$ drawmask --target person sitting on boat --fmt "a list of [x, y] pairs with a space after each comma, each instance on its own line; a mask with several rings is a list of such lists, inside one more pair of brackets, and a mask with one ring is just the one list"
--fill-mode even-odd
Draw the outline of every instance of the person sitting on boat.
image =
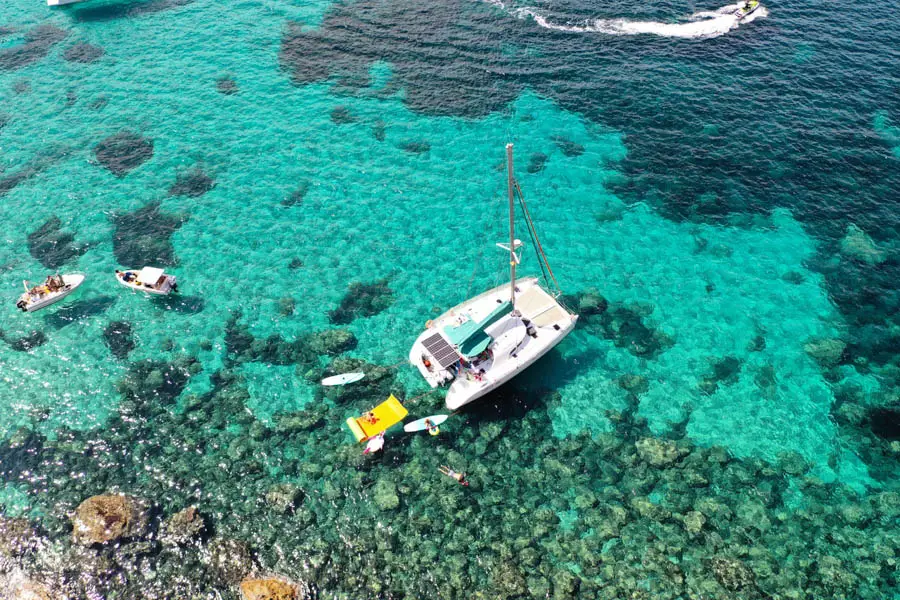
[[459, 483], [464, 486], [468, 486], [470, 484], [466, 479], [465, 473], [459, 473], [448, 467], [443, 465], [439, 467], [439, 471], [443, 474], [454, 479]]

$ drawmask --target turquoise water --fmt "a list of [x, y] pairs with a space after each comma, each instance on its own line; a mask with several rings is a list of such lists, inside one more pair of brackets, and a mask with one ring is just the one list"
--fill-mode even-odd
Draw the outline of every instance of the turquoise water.
[[[880, 17], [816, 16], [804, 2], [770, 7], [739, 27], [720, 6], [565, 3], [247, 2], [227, 6], [203, 1], [91, 2], [56, 10], [25, 0], [4, 0], [0, 16], [0, 201], [2, 208], [0, 359], [1, 499], [8, 517], [26, 517], [37, 548], [4, 552], [3, 576], [18, 582], [24, 575], [71, 597], [237, 597], [241, 577], [278, 573], [324, 598], [455, 597], [713, 598], [882, 597], [895, 592], [897, 410], [896, 239], [900, 108], [896, 96], [897, 34]], [[426, 320], [507, 277], [496, 243], [506, 237], [504, 144], [514, 142], [518, 177], [568, 302], [585, 311], [574, 333], [512, 385], [450, 421], [437, 441], [393, 435], [383, 456], [364, 459], [342, 423], [394, 392], [415, 417], [437, 412], [443, 403], [403, 360]], [[149, 527], [113, 549], [100, 545], [83, 552], [71, 543], [71, 514], [86, 497], [114, 491], [150, 499]], [[13, 310], [23, 279], [37, 281], [52, 271], [85, 273], [86, 284], [62, 304], [31, 315]], [[161, 301], [137, 295], [116, 284], [112, 270], [153, 264], [178, 275], [180, 294]], [[207, 531], [185, 547], [165, 542], [166, 519], [192, 504], [206, 519]], [[378, 284], [374, 310], [335, 314], [354, 283]], [[325, 392], [319, 378], [361, 366], [372, 374], [365, 384]], [[464, 489], [436, 473], [442, 463], [468, 472], [473, 484]], [[352, 340], [329, 354], [321, 331], [349, 330]], [[110, 169], [104, 147], [117, 135], [131, 144], [108, 152], [122, 165]], [[537, 274], [528, 246], [522, 269]], [[606, 310], [589, 310], [598, 294]]]

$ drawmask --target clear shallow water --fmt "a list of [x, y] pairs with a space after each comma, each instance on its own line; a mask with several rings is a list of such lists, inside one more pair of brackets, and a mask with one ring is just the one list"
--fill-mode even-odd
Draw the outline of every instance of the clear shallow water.
[[[387, 569], [416, 553], [413, 541], [429, 530], [414, 515], [440, 504], [438, 519], [465, 519], [466, 510], [480, 510], [486, 521], [510, 520], [525, 496], [559, 514], [566, 526], [528, 534], [545, 561], [531, 569], [565, 595], [573, 572], [585, 598], [605, 581], [660, 594], [782, 594], [791, 589], [857, 590], [861, 596], [893, 588], [886, 561], [863, 590], [860, 571], [840, 584], [790, 579], [787, 555], [759, 564], [707, 537], [689, 537], [679, 554], [687, 580], [668, 574], [658, 586], [652, 569], [610, 575], [597, 567], [593, 520], [611, 506], [626, 505], [635, 533], [601, 538], [625, 549], [615, 559], [630, 570], [643, 527], [676, 526], [631, 499], [642, 495], [680, 516], [702, 504], [701, 493], [672, 473], [697, 472], [723, 498], [757, 489], [772, 517], [788, 524], [755, 540], [777, 546], [806, 526], [774, 515], [807, 502], [834, 510], [894, 489], [892, 393], [898, 384], [893, 327], [897, 169], [896, 33], [882, 21], [785, 5], [718, 37], [692, 39], [547, 29], [514, 6], [468, 3], [239, 4], [228, 9], [206, 2], [90, 3], [57, 11], [15, 0], [0, 15], [0, 71], [3, 233], [0, 279], [11, 309], [0, 314], [4, 452], [6, 513], [34, 515], [52, 539], [68, 539], [68, 512], [89, 495], [115, 490], [156, 499], [160, 519], [192, 503], [208, 516], [211, 536], [244, 539], [256, 553], [259, 569], [310, 580], [323, 593], [422, 596], [414, 577], [397, 576], [377, 590], [372, 577], [340, 580], [354, 565], [343, 553], [384, 551], [375, 540], [351, 544], [345, 538], [373, 509], [368, 486], [388, 482], [404, 498], [399, 512], [378, 505], [378, 522], [400, 533]], [[399, 367], [387, 382], [323, 402], [316, 375], [330, 357], [294, 358], [243, 347], [227, 336], [239, 325], [259, 341], [274, 335], [291, 342], [337, 326], [350, 330], [358, 343], [344, 355], [381, 365], [398, 365], [425, 319], [504, 277], [493, 243], [503, 238], [503, 144], [516, 144], [517, 172], [564, 290], [576, 297], [593, 289], [609, 300], [608, 319], [590, 319], [510, 389], [463, 419], [438, 449], [400, 438], [385, 460], [362, 463], [341, 422], [391, 392], [410, 398], [416, 415], [441, 407], [408, 367]], [[49, 270], [29, 253], [29, 236], [54, 216], [75, 241], [66, 267], [88, 275], [84, 288], [66, 304], [28, 316], [11, 310], [23, 277], [36, 280]], [[519, 580], [491, 562], [521, 551], [523, 532], [460, 528], [496, 541], [492, 550], [454, 547], [446, 560], [449, 590], [498, 589], [500, 579]], [[558, 23], [608, 19], [677, 23], [712, 7], [564, 4], [531, 7]], [[182, 299], [160, 304], [116, 285], [111, 269], [164, 263], [181, 279]], [[98, 164], [97, 144], [124, 129], [152, 141], [152, 156], [120, 177]], [[335, 325], [328, 319], [352, 283], [385, 280], [394, 297], [385, 310]], [[577, 472], [562, 475], [568, 505], [544, 498], [531, 484], [560, 476], [550, 458], [520, 457], [523, 448], [581, 456]], [[682, 440], [698, 462], [656, 464], [635, 444], [654, 435]], [[437, 459], [464, 463], [478, 476], [472, 499], [436, 486]], [[261, 500], [272, 486], [286, 481], [304, 489], [304, 508], [287, 518]], [[760, 583], [730, 587], [708, 559], [747, 560]], [[322, 424], [279, 438], [281, 418], [302, 408], [321, 412]], [[103, 335], [116, 322], [130, 325], [134, 348], [117, 359]], [[168, 220], [171, 246], [147, 246], [134, 233]], [[861, 522], [875, 537], [892, 535], [891, 511], [880, 508]], [[806, 344], [820, 338], [843, 340], [836, 357], [816, 361]], [[783, 453], [795, 452], [829, 488], [810, 488]], [[728, 472], [702, 454], [717, 445], [737, 459]], [[83, 447], [98, 441], [117, 450], [108, 466]], [[197, 361], [183, 372], [140, 365], [186, 358]], [[175, 181], [199, 170], [209, 178], [173, 194]], [[541, 596], [542, 583], [529, 580], [508, 594]], [[842, 244], [851, 222], [874, 240]], [[558, 546], [572, 527], [585, 547]], [[147, 559], [164, 571], [173, 558], [159, 551]], [[215, 575], [196, 575], [198, 590], [214, 587]], [[287, 545], [278, 530], [314, 540]], [[231, 482], [216, 474], [223, 459], [232, 464]], [[156, 202], [160, 211], [126, 216]], [[608, 482], [604, 461], [621, 469]], [[782, 461], [770, 474], [759, 461]], [[758, 521], [754, 505], [739, 518]], [[499, 426], [512, 441], [496, 444]], [[208, 417], [189, 416], [199, 405]]]

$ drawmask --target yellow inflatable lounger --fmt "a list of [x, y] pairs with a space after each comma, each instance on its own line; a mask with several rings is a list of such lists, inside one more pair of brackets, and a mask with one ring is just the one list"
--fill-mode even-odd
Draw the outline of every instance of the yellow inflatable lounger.
[[392, 393], [388, 399], [360, 417], [349, 417], [346, 422], [358, 442], [362, 442], [386, 430], [390, 427], [400, 422], [407, 416], [408, 411]]

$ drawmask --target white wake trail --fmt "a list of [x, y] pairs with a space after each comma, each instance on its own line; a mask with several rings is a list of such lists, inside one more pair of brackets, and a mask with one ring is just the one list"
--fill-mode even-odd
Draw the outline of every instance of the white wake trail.
[[[649, 21], [638, 21], [626, 19], [590, 19], [577, 23], [557, 23], [538, 9], [529, 7], [516, 8], [508, 12], [520, 18], [531, 18], [540, 26], [552, 30], [579, 33], [596, 33], [612, 35], [632, 35], [649, 34], [667, 37], [688, 38], [703, 38], [720, 36], [743, 24], [768, 15], [766, 8], [761, 6], [751, 14], [739, 20], [734, 13], [744, 2], [725, 6], [715, 11], [704, 11], [693, 14], [686, 23], [668, 23]], [[507, 10], [505, 4], [500, 0], [487, 0], [492, 4]]]

